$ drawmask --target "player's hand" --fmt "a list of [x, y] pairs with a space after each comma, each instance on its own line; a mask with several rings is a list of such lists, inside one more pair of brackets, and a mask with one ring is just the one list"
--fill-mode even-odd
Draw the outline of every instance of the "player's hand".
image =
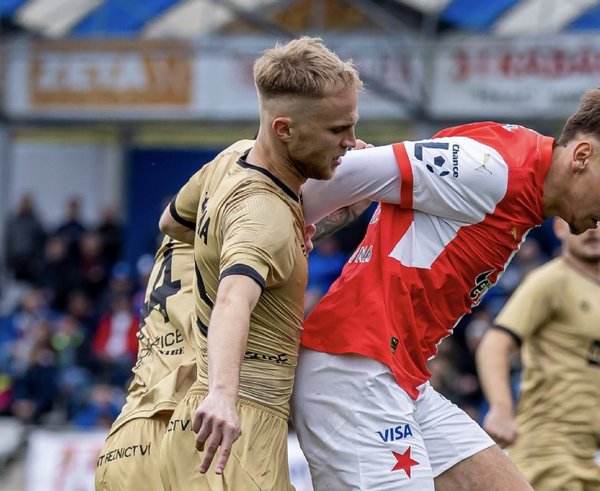
[[491, 407], [483, 422], [483, 428], [496, 442], [500, 447], [504, 447], [513, 443], [516, 439], [518, 434], [516, 421], [511, 411], [502, 410]]
[[220, 450], [216, 463], [215, 468], [216, 474], [222, 474], [230, 454], [233, 443], [241, 436], [241, 429], [235, 403], [231, 398], [209, 393], [197, 408], [195, 412], [192, 424], [192, 429], [196, 433], [195, 446], [197, 450], [205, 453], [199, 468], [200, 473], [207, 473], [219, 446]]
[[313, 250], [314, 246], [312, 239], [316, 232], [316, 226], [313, 224], [311, 224], [306, 226], [305, 231], [305, 239], [306, 253], [308, 254]]
[[371, 144], [369, 144], [360, 139], [356, 139], [356, 144], [353, 148], [354, 150], [358, 150], [366, 148], [372, 148], [375, 146]]

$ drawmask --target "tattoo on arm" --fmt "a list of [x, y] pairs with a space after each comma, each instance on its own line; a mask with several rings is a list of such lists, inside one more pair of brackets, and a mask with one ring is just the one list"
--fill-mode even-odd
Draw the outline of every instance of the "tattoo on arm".
[[338, 209], [326, 217], [319, 221], [316, 225], [316, 232], [312, 239], [313, 242], [316, 243], [328, 237], [352, 222], [365, 211], [366, 208], [370, 205], [371, 201], [369, 198], [352, 205]]

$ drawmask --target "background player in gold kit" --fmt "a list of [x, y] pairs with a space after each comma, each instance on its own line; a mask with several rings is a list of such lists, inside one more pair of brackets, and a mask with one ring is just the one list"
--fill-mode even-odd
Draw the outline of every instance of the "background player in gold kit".
[[[194, 287], [198, 379], [175, 411], [161, 449], [161, 473], [165, 487], [175, 489], [209, 489], [278, 490], [291, 489], [287, 461], [287, 421], [302, 322], [307, 269], [300, 186], [308, 178], [329, 179], [348, 147], [355, 146], [354, 126], [357, 120], [357, 93], [363, 87], [353, 66], [341, 60], [316, 38], [301, 38], [265, 52], [256, 62], [254, 71], [260, 104], [260, 130], [255, 144], [239, 159], [235, 155], [220, 154], [217, 159], [235, 160], [237, 164], [226, 177], [208, 178], [199, 184], [192, 179], [179, 193], [161, 219], [161, 229], [189, 242], [194, 241], [196, 273]], [[220, 451], [211, 471], [207, 472], [219, 447]], [[233, 462], [225, 467], [230, 455]]]
[[96, 477], [96, 490], [127, 489], [161, 490], [158, 462], [161, 441], [171, 414], [195, 378], [195, 363], [193, 351], [187, 341], [192, 320], [191, 314], [193, 267], [193, 247], [165, 236], [155, 256], [155, 261], [149, 280], [142, 309], [140, 330], [138, 334], [139, 344], [137, 361], [133, 369], [133, 380], [129, 388], [126, 402], [119, 416], [113, 424], [97, 462]]
[[[145, 296], [145, 302], [142, 308], [138, 355], [133, 371], [134, 378], [129, 388], [126, 402], [119, 416], [113, 424], [97, 463], [96, 490], [127, 489], [162, 490], [158, 460], [162, 439], [177, 403], [182, 399], [196, 377], [195, 354], [190, 341], [193, 337], [194, 324], [192, 286], [194, 275], [194, 251], [191, 245], [174, 240], [166, 236], [157, 252]], [[252, 146], [253, 140], [243, 140], [225, 150], [224, 154], [233, 156], [224, 165], [204, 166], [195, 176], [199, 181], [206, 175], [222, 177], [244, 150]]]
[[[597, 227], [577, 236], [570, 234], [566, 223], [557, 218], [554, 229], [564, 245], [562, 255], [531, 273], [516, 291], [495, 320], [495, 327], [486, 333], [477, 352], [478, 370], [490, 408], [484, 422], [484, 428], [500, 445], [508, 445], [508, 453], [537, 491], [600, 491], [600, 469], [594, 460], [600, 426], [600, 231]], [[523, 367], [520, 398], [515, 417], [509, 379], [510, 354], [520, 348]]]

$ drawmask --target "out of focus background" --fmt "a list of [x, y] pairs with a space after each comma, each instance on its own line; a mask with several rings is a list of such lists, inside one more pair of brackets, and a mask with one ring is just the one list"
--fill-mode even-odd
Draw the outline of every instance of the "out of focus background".
[[[566, 116], [576, 109], [581, 95], [600, 81], [600, 2], [595, 0], [0, 0], [0, 480], [3, 491], [92, 490], [96, 458], [106, 431], [121, 408], [135, 354], [138, 313], [159, 237], [157, 222], [163, 206], [191, 174], [234, 140], [252, 137], [257, 129], [257, 100], [252, 80], [252, 62], [261, 50], [301, 34], [317, 35], [344, 58], [353, 58], [367, 87], [360, 101], [359, 137], [374, 144], [429, 137], [443, 127], [481, 119], [524, 124], [556, 137]], [[557, 242], [547, 224], [532, 232], [517, 257], [477, 310], [463, 319], [431, 365], [433, 384], [480, 422], [486, 408], [475, 372], [473, 352], [494, 316], [527, 272], [557, 254]], [[311, 254], [307, 312], [327, 289], [362, 236], [369, 218], [368, 211], [357, 223], [317, 246]], [[296, 447], [292, 448], [292, 474], [298, 491], [311, 489]], [[518, 360], [514, 365], [515, 393], [518, 389]]]

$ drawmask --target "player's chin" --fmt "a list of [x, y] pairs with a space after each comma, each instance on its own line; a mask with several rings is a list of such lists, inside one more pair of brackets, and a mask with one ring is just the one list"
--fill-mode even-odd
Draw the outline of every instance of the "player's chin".
[[315, 171], [311, 177], [314, 179], [321, 180], [329, 180], [334, 176], [335, 170], [335, 166], [330, 166], [326, 167], [323, 167]]

